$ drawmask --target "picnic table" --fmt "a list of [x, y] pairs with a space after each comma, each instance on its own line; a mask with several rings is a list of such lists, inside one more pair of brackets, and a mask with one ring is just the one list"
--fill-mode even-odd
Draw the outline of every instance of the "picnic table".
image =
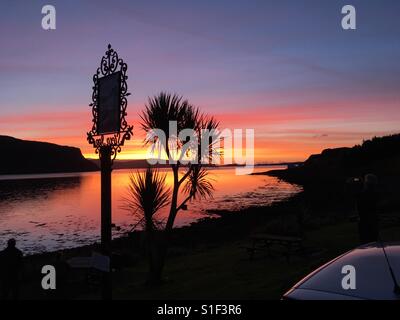
[[109, 272], [110, 270], [110, 261], [109, 257], [93, 252], [91, 257], [75, 257], [71, 258], [67, 261], [68, 265], [72, 268], [79, 269], [95, 269], [104, 272]]
[[84, 274], [85, 282], [90, 285], [95, 286], [100, 285], [101, 278], [103, 272], [110, 272], [111, 263], [110, 262], [110, 258], [96, 252], [92, 252], [92, 255], [83, 257], [81, 256], [71, 258], [67, 260], [67, 263], [70, 268], [79, 271]]
[[251, 260], [253, 259], [256, 252], [267, 249], [269, 256], [270, 254], [270, 250], [271, 246], [276, 245], [282, 246], [286, 248], [286, 257], [289, 263], [291, 253], [292, 254], [301, 251], [303, 248], [302, 243], [303, 239], [299, 237], [286, 236], [270, 234], [266, 233], [259, 233], [251, 236], [250, 238], [252, 242], [252, 246], [246, 248]]

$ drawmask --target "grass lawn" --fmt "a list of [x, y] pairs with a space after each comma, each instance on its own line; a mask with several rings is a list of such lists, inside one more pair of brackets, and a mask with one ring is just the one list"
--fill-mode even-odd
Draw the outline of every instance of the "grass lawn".
[[[266, 254], [261, 253], [250, 262], [247, 252], [241, 247], [247, 245], [248, 239], [207, 248], [200, 251], [168, 259], [164, 273], [166, 280], [165, 284], [158, 287], [149, 287], [144, 284], [147, 266], [144, 262], [114, 274], [114, 299], [279, 299], [283, 293], [303, 277], [320, 265], [358, 245], [357, 225], [353, 223], [340, 223], [307, 233], [305, 247], [314, 252], [311, 256], [293, 256], [289, 263], [283, 255], [274, 254], [270, 257]], [[387, 240], [394, 240], [400, 233], [400, 227], [390, 227], [382, 230], [382, 239]]]

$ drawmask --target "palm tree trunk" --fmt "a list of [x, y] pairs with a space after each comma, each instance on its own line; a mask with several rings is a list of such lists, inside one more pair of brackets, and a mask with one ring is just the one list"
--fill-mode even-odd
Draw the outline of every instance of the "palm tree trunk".
[[162, 234], [158, 233], [159, 232], [154, 232], [149, 238], [148, 254], [149, 266], [149, 273], [147, 279], [147, 285], [158, 285], [162, 283], [162, 272], [164, 265], [164, 258], [162, 246], [163, 241], [162, 240]]
[[165, 229], [158, 242], [157, 250], [154, 261], [155, 263], [155, 270], [154, 274], [157, 279], [158, 283], [162, 283], [162, 275], [164, 267], [168, 249], [170, 244], [174, 222], [177, 214], [178, 193], [179, 189], [179, 173], [177, 165], [173, 165], [172, 170], [173, 168], [174, 182], [173, 191], [172, 195], [170, 211]]
[[178, 194], [179, 188], [179, 176], [178, 167], [177, 165], [173, 165], [172, 170], [173, 168], [174, 183], [173, 188], [173, 192], [172, 196], [171, 203], [170, 211], [165, 229], [167, 233], [167, 234], [171, 232], [173, 228], [174, 223], [177, 213]]

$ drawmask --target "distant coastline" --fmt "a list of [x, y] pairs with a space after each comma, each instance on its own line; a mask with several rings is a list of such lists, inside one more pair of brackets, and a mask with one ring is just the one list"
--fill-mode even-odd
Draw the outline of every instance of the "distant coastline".
[[98, 166], [92, 162], [84, 158], [80, 149], [67, 146], [62, 146], [50, 143], [23, 140], [7, 136], [0, 136], [0, 147], [3, 156], [0, 159], [0, 175], [38, 174], [55, 173], [89, 172], [99, 170]]
[[[85, 158], [79, 148], [67, 146], [62, 146], [55, 144], [43, 142], [23, 140], [8, 136], [0, 136], [0, 147], [7, 156], [0, 159], [0, 176], [6, 175], [47, 174], [76, 173], [81, 172], [91, 172], [100, 170], [100, 163], [99, 159]], [[142, 159], [122, 160], [116, 159], [113, 165], [113, 170], [130, 169], [139, 169], [148, 167], [148, 163], [146, 159]], [[279, 163], [258, 163], [254, 165], [255, 167], [270, 166], [284, 166], [291, 167], [299, 165], [302, 162], [281, 162]], [[244, 165], [236, 164], [226, 164], [228, 165], [212, 166], [213, 167], [239, 167]], [[154, 167], [163, 168], [168, 167], [168, 164], [159, 164]]]
[[[148, 167], [149, 165], [146, 159], [142, 159], [122, 160], [116, 159], [113, 165], [113, 169], [117, 170], [122, 169], [139, 169]], [[274, 166], [279, 167], [285, 166], [289, 167], [296, 166], [303, 162], [283, 162], [281, 163], [259, 163], [254, 165], [254, 167]], [[212, 167], [217, 167], [221, 168], [228, 167], [226, 168], [233, 167], [239, 167], [244, 166], [239, 164], [226, 164], [228, 165], [223, 165], [209, 166]], [[100, 162], [98, 159], [88, 158], [87, 160], [91, 161], [98, 166], [100, 166]], [[154, 167], [161, 168], [165, 168], [170, 166], [167, 164], [158, 164]]]

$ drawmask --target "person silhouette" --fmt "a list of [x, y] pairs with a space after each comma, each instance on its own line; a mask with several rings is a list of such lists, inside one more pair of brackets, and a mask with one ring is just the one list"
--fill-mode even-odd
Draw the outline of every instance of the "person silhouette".
[[20, 274], [22, 266], [22, 260], [23, 254], [16, 246], [16, 239], [9, 239], [7, 245], [6, 249], [0, 252], [1, 288], [1, 298], [4, 300], [10, 299], [17, 300], [19, 295], [19, 290]]
[[360, 243], [363, 244], [369, 243], [371, 242], [375, 242], [379, 240], [379, 224], [377, 210], [378, 197], [377, 186], [378, 180], [376, 176], [372, 174], [368, 174], [364, 176], [364, 181], [363, 190], [359, 194], [357, 200], [357, 206], [359, 218], [359, 224], [358, 224]]

